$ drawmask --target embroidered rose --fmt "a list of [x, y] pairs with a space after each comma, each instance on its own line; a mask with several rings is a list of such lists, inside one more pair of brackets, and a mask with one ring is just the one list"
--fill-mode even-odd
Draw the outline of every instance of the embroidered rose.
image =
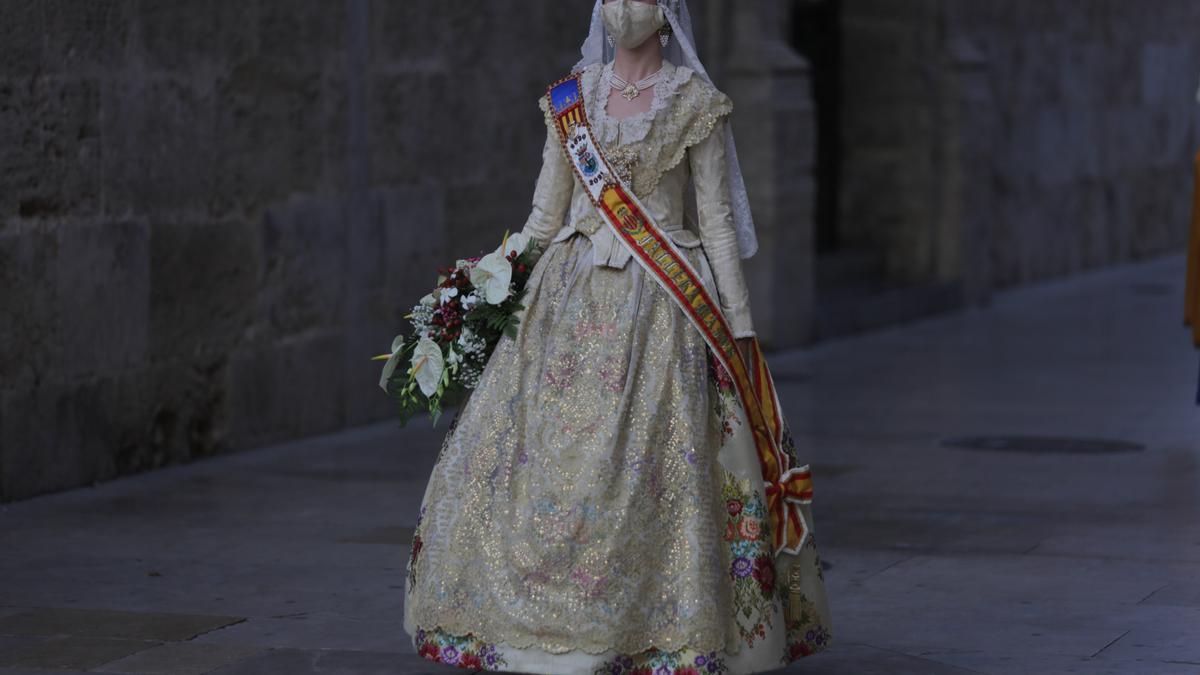
[[458, 665], [463, 668], [469, 668], [478, 669], [482, 667], [482, 663], [477, 655], [465, 652], [459, 660]]
[[789, 654], [789, 660], [795, 660], [812, 654], [812, 650], [803, 643], [798, 642], [790, 645]]
[[728, 513], [732, 516], [736, 516], [741, 513], [743, 507], [742, 503], [738, 500], [731, 499], [727, 501], [727, 507]]
[[418, 651], [419, 656], [432, 660], [439, 660], [439, 650], [437, 646], [429, 642], [422, 643]]
[[752, 541], [757, 540], [761, 531], [758, 519], [746, 518], [741, 521], [739, 525], [739, 532], [743, 539]]
[[775, 580], [775, 570], [773, 562], [769, 556], [760, 556], [754, 560], [754, 568], [752, 574], [755, 580], [758, 581], [764, 595], [769, 597], [774, 588]]

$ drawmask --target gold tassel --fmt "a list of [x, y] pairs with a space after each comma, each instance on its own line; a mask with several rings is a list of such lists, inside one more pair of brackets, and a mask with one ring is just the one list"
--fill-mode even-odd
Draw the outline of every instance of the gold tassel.
[[787, 577], [787, 586], [789, 593], [788, 599], [787, 616], [786, 618], [788, 622], [800, 622], [803, 615], [803, 595], [801, 590], [802, 586], [803, 576], [798, 560], [794, 560], [789, 569]]

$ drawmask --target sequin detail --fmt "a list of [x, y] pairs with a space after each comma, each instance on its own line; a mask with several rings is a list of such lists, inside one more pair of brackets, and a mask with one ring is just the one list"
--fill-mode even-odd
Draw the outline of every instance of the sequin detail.
[[[724, 535], [725, 513], [717, 455], [722, 440], [708, 384], [708, 353], [702, 338], [659, 286], [637, 265], [616, 269], [592, 266], [590, 240], [574, 237], [551, 245], [534, 267], [517, 336], [500, 341], [473, 395], [462, 409], [427, 488], [418, 571], [405, 605], [409, 625], [434, 626], [517, 648], [534, 647], [553, 654], [569, 651], [638, 653], [649, 648], [719, 650], [728, 646], [732, 597]], [[698, 266], [699, 249], [687, 252]]]
[[425, 513], [425, 509], [423, 506], [419, 511], [415, 527], [408, 561], [406, 568], [410, 591], [415, 584], [418, 558], [423, 545], [420, 532], [421, 521]]

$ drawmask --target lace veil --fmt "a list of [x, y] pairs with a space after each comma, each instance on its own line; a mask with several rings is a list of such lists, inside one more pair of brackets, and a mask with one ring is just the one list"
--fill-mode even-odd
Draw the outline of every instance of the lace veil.
[[[673, 30], [671, 41], [662, 56], [676, 66], [687, 66], [710, 84], [713, 84], [696, 51], [692, 23], [686, 0], [657, 0]], [[757, 250], [757, 239], [748, 199], [737, 155], [731, 127], [728, 123], [725, 127], [725, 140], [733, 218], [736, 228], [740, 257], [749, 259]], [[588, 35], [581, 48], [582, 57], [573, 70], [577, 71], [595, 63], [606, 63], [613, 60], [616, 51], [607, 44], [605, 25], [601, 17], [601, 10], [604, 0], [595, 0]], [[690, 195], [688, 202], [694, 202], [694, 195]]]

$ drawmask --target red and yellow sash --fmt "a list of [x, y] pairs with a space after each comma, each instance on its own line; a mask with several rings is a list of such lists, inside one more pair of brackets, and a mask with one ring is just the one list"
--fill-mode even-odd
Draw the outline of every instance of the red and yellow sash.
[[757, 339], [753, 339], [750, 362], [744, 360], [718, 303], [703, 286], [696, 271], [674, 242], [660, 230], [646, 209], [611, 168], [591, 130], [585, 110], [579, 73], [575, 73], [549, 86], [547, 96], [556, 129], [568, 161], [580, 183], [619, 241], [631, 251], [633, 257], [669, 294], [699, 332], [733, 380], [754, 439], [763, 479], [776, 552], [798, 553], [810, 532], [800, 506], [812, 501], [812, 481], [809, 466], [791, 467], [791, 457], [783, 450], [783, 422], [773, 381]]

